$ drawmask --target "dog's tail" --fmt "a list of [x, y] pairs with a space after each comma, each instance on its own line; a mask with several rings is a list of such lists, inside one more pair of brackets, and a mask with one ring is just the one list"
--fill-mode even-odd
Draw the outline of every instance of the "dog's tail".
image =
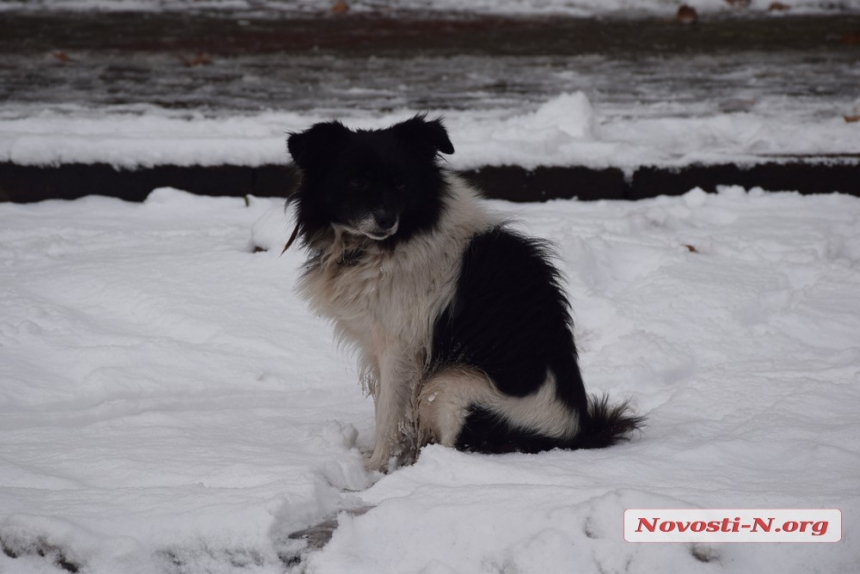
[[616, 405], [610, 405], [607, 395], [600, 396], [590, 395], [588, 403], [588, 420], [580, 431], [571, 441], [569, 448], [578, 449], [604, 448], [623, 440], [629, 440], [632, 433], [642, 428], [646, 417], [632, 414], [630, 404], [626, 401]]

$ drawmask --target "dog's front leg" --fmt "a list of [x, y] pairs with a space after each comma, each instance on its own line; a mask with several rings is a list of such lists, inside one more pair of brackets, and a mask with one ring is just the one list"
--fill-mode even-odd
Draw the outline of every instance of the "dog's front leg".
[[375, 394], [376, 444], [367, 465], [370, 470], [388, 471], [393, 466], [413, 458], [416, 446], [414, 426], [412, 419], [412, 398], [419, 373], [412, 361], [407, 360], [403, 357], [392, 354], [381, 358], [380, 363], [380, 375]]

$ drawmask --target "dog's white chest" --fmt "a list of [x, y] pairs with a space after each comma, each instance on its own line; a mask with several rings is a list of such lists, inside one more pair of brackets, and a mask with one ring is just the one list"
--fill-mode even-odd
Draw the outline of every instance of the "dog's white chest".
[[348, 320], [352, 318], [372, 317], [380, 314], [384, 310], [381, 304], [382, 298], [391, 291], [390, 279], [383, 262], [371, 260], [357, 263], [340, 262], [321, 266], [309, 271], [302, 280], [300, 287], [301, 292], [309, 301], [316, 311], [327, 317], [339, 320]]
[[443, 251], [418, 249], [412, 244], [412, 248], [366, 254], [357, 261], [339, 264], [334, 262], [311, 269], [302, 279], [300, 291], [318, 313], [334, 320], [341, 335], [369, 350], [379, 345], [372, 342], [385, 339], [384, 345], [396, 344], [400, 348], [425, 348], [429, 343], [435, 319], [450, 299], [458, 270], [459, 254], [457, 249]]

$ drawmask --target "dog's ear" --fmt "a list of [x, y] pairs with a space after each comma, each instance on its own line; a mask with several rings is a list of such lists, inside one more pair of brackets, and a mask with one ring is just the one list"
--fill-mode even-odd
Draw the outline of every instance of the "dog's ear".
[[420, 114], [408, 120], [392, 126], [392, 129], [397, 136], [417, 147], [432, 158], [438, 153], [454, 154], [454, 148], [449, 138], [447, 131], [442, 123], [441, 119], [427, 121], [425, 115]]
[[294, 161], [301, 168], [306, 168], [314, 162], [317, 158], [321, 157], [335, 149], [351, 131], [338, 121], [331, 122], [317, 123], [307, 130], [299, 133], [290, 133], [287, 142], [288, 150]]

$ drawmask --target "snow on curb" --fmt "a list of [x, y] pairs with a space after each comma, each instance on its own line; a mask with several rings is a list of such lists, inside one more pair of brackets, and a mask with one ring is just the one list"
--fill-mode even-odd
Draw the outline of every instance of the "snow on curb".
[[[489, 14], [525, 16], [550, 14], [575, 16], [620, 15], [674, 15], [680, 5], [687, 4], [704, 13], [731, 13], [743, 8], [745, 12], [764, 12], [771, 10], [772, 0], [754, 0], [735, 4], [720, 0], [481, 0], [466, 3], [453, 0], [349, 0], [349, 10], [357, 13], [396, 10], [403, 12], [458, 14]], [[263, 16], [285, 12], [321, 14], [336, 2], [321, 3], [309, 0], [263, 0], [256, 2], [233, 0], [161, 0], [157, 2], [137, 0], [43, 0], [39, 2], [9, 2], [0, 4], [0, 10], [27, 10], [31, 11], [54, 10], [144, 11], [223, 10]], [[857, 5], [848, 0], [781, 0], [782, 9], [802, 13], [822, 13], [855, 10]]]
[[[527, 168], [578, 165], [593, 168], [619, 167], [629, 174], [639, 166], [679, 167], [694, 164], [754, 164], [789, 156], [824, 157], [860, 148], [860, 129], [838, 117], [824, 120], [762, 105], [752, 111], [688, 117], [617, 116], [595, 108], [583, 92], [556, 95], [533, 111], [466, 111], [440, 110], [429, 114], [444, 116], [457, 152], [447, 160], [455, 169], [470, 169], [490, 165], [517, 165]], [[287, 162], [285, 140], [288, 132], [301, 131], [316, 122], [332, 119], [329, 115], [269, 112], [252, 115], [207, 116], [201, 113], [178, 113], [147, 107], [124, 110], [101, 109], [97, 112], [73, 107], [62, 111], [10, 111], [0, 116], [0, 159], [22, 165], [54, 165], [68, 163], [107, 163], [120, 168], [148, 167], [158, 165], [232, 165], [255, 166]], [[415, 111], [400, 111], [376, 116], [340, 116], [349, 126], [368, 129], [384, 127], [413, 115]]]

